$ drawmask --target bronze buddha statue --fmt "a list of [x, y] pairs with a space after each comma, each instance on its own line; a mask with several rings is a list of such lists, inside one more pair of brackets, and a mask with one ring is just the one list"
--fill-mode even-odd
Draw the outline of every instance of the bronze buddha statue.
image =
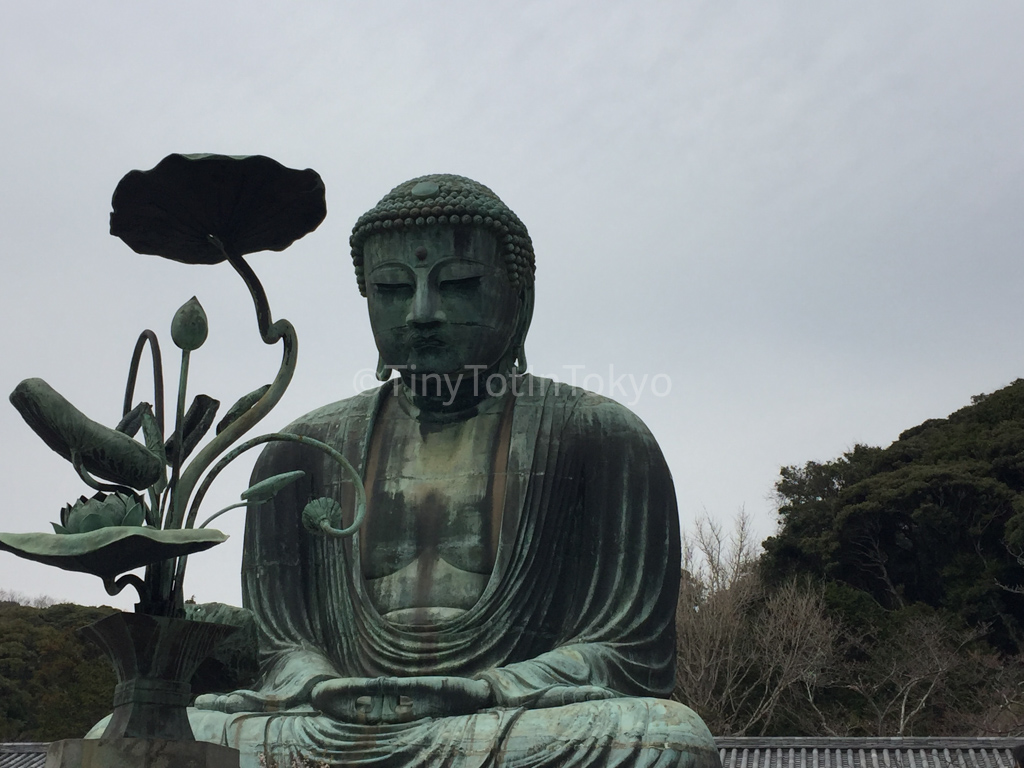
[[671, 476], [653, 436], [636, 416], [612, 400], [526, 373], [524, 345], [533, 309], [534, 259], [527, 228], [489, 189], [464, 177], [437, 174], [402, 183], [356, 223], [351, 243], [360, 291], [365, 295], [379, 356], [380, 388], [316, 410], [286, 429], [327, 442], [343, 453], [364, 479], [368, 502], [365, 524], [351, 540], [314, 536], [303, 527], [300, 512], [310, 498], [333, 497], [351, 515], [355, 494], [338, 467], [324, 454], [292, 442], [268, 446], [255, 468], [254, 480], [300, 468], [307, 476], [247, 516], [242, 596], [259, 629], [262, 679], [259, 689], [200, 697], [191, 718], [196, 737], [240, 748], [243, 767], [304, 758], [330, 765], [678, 765], [708, 767], [720, 765], [715, 743], [698, 715], [667, 698], [674, 684], [674, 621], [680, 569], [678, 518]]

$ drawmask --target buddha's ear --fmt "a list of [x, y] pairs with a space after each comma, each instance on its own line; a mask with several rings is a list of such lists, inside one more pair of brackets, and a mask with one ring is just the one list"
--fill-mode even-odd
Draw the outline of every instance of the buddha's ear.
[[516, 318], [515, 325], [509, 349], [506, 358], [509, 364], [508, 369], [520, 375], [525, 374], [527, 369], [527, 364], [525, 352], [525, 340], [531, 324], [534, 307], [534, 290], [532, 285], [524, 285], [521, 289], [519, 295], [519, 307]]

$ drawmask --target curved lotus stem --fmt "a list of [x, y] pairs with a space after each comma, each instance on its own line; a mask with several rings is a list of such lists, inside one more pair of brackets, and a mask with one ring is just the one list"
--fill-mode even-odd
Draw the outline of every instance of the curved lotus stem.
[[171, 509], [165, 528], [179, 528], [183, 525], [186, 506], [201, 475], [218, 456], [265, 417], [279, 401], [289, 385], [296, 366], [298, 342], [295, 330], [291, 323], [284, 319], [272, 322], [265, 292], [257, 277], [241, 256], [226, 254], [228, 260], [245, 281], [254, 300], [262, 340], [269, 345], [281, 340], [283, 344], [282, 361], [278, 372], [266, 393], [247, 411], [228, 426], [207, 445], [199, 453], [181, 474], [176, 487], [172, 490]]
[[214, 520], [227, 512], [237, 508], [249, 506], [251, 504], [256, 503], [249, 501], [240, 501], [227, 506], [212, 515], [195, 529], [200, 529], [204, 528]]
[[143, 580], [134, 574], [126, 574], [115, 580], [114, 577], [104, 577], [103, 582], [105, 589], [109, 595], [113, 596], [118, 594], [128, 585], [134, 586], [140, 597], [141, 598], [145, 589], [145, 584]]
[[127, 415], [131, 411], [134, 392], [142, 354], [145, 344], [149, 342], [153, 367], [154, 391], [154, 408], [156, 420], [162, 436], [164, 428], [164, 402], [162, 360], [158, 341], [154, 332], [148, 329], [140, 334], [133, 352], [125, 394], [123, 409], [123, 415]]
[[356, 506], [352, 523], [345, 529], [344, 535], [351, 535], [360, 527], [365, 516], [366, 496], [362, 478], [351, 464], [341, 453], [331, 446], [317, 439], [292, 433], [281, 432], [262, 435], [252, 438], [236, 447], [219, 461], [210, 471], [197, 491], [189, 512], [186, 527], [192, 527], [197, 516], [199, 507], [212, 482], [227, 465], [243, 453], [257, 446], [271, 442], [293, 442], [312, 447], [325, 452], [340, 465], [355, 488], [356, 496]]
[[[364, 521], [366, 510], [366, 495], [362, 478], [351, 464], [339, 451], [323, 442], [310, 437], [289, 433], [272, 433], [252, 438], [234, 448], [211, 469], [197, 490], [191, 505], [185, 527], [189, 528], [193, 526], [200, 506], [211, 484], [224, 468], [243, 453], [257, 446], [270, 442], [294, 442], [324, 451], [340, 465], [351, 481], [356, 493], [356, 502], [352, 523], [344, 529], [325, 528], [323, 533], [335, 537], [350, 536], [356, 532]], [[180, 596], [187, 557], [183, 556], [178, 559], [178, 565], [175, 577], [175, 602]], [[238, 504], [222, 510], [205, 522], [203, 526], [228, 509], [244, 505]]]
[[234, 254], [227, 251], [222, 241], [216, 235], [207, 235], [208, 241], [219, 249], [226, 259], [246, 283], [254, 302], [260, 334], [265, 343], [270, 344], [276, 342], [278, 337], [271, 337], [271, 314], [268, 299], [261, 283], [255, 273], [245, 260], [241, 254]]
[[75, 450], [71, 450], [71, 462], [74, 468], [82, 480], [90, 487], [95, 490], [107, 493], [117, 492], [126, 494], [132, 496], [136, 495], [134, 490], [126, 486], [114, 484], [107, 484], [99, 481], [89, 473], [85, 467], [79, 452]]
[[[169, 508], [163, 518], [165, 530], [182, 528], [189, 500], [202, 474], [220, 455], [264, 418], [277, 404], [289, 385], [296, 366], [298, 346], [297, 335], [291, 323], [283, 319], [272, 323], [268, 300], [259, 279], [241, 256], [226, 252], [222, 242], [214, 236], [209, 236], [210, 242], [218, 247], [245, 282], [254, 301], [261, 338], [267, 344], [273, 344], [280, 340], [283, 344], [282, 359], [278, 372], [265, 394], [249, 409], [226, 427], [198, 453], [186, 467], [180, 470], [180, 476], [173, 472], [170, 491], [164, 498]], [[181, 579], [174, 579], [175, 573], [183, 573], [184, 561], [184, 557], [176, 570], [172, 560], [147, 568], [148, 597], [152, 612], [174, 615], [182, 611]], [[179, 400], [181, 396], [182, 385], [179, 389]]]
[[277, 338], [271, 336], [271, 316], [269, 304], [265, 291], [255, 273], [241, 255], [234, 256], [225, 252], [228, 261], [245, 282], [253, 299], [256, 311], [259, 331], [264, 342], [270, 344], [276, 342]]

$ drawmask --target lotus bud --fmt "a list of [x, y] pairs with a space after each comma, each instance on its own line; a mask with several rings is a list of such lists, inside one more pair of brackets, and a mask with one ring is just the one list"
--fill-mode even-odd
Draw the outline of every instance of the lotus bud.
[[89, 498], [83, 496], [73, 505], [66, 505], [61, 511], [61, 524], [52, 524], [57, 533], [69, 534], [84, 533], [112, 526], [141, 526], [145, 519], [146, 507], [139, 497], [118, 492], [110, 494], [100, 492]]
[[342, 524], [342, 510], [340, 505], [335, 499], [323, 497], [312, 500], [304, 507], [301, 518], [303, 526], [310, 532], [322, 534], [325, 526], [337, 528]]
[[197, 299], [194, 295], [190, 300], [180, 307], [174, 315], [171, 325], [171, 336], [175, 345], [185, 351], [193, 351], [201, 347], [208, 337], [208, 323], [206, 313]]
[[241, 499], [252, 504], [263, 503], [270, 500], [285, 487], [305, 476], [305, 472], [301, 470], [296, 470], [272, 476], [261, 481], [250, 487], [241, 494]]

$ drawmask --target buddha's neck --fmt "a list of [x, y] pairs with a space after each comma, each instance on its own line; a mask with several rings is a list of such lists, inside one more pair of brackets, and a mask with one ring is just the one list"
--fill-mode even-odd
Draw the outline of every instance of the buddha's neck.
[[507, 378], [496, 367], [488, 370], [448, 374], [421, 374], [404, 372], [398, 386], [400, 395], [426, 419], [435, 418], [446, 420], [473, 415], [486, 401], [501, 400], [500, 394], [504, 394], [509, 388], [507, 380], [496, 383], [494, 377]]

